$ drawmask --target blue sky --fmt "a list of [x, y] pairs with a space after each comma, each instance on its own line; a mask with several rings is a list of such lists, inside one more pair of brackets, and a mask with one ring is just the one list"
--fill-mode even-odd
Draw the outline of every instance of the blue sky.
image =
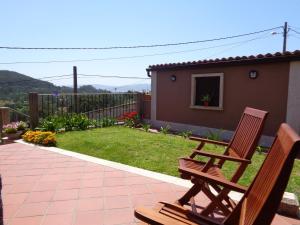
[[[33, 0], [22, 1], [12, 0], [3, 0], [0, 4], [1, 9], [0, 20], [0, 46], [45, 47], [103, 47], [107, 46], [157, 44], [199, 40], [245, 33], [280, 26], [286, 21], [300, 32], [300, 26], [299, 1], [254, 0], [248, 1], [213, 0], [209, 1], [192, 0], [186, 1], [172, 0], [133, 0], [123, 1], [112, 0], [108, 1], [92, 0], [86, 1], [72, 0], [53, 0], [49, 1]], [[77, 65], [78, 73], [91, 74], [146, 77], [145, 69], [152, 64], [186, 61], [230, 56], [255, 54], [282, 51], [282, 34], [272, 35], [268, 31], [266, 33], [223, 41], [187, 45], [183, 46], [146, 49], [134, 49], [91, 51], [62, 51], [10, 50], [0, 49], [0, 63], [22, 61], [39, 61], [89, 59], [109, 58], [166, 53], [177, 51], [196, 50], [177, 54], [170, 54], [139, 58], [95, 61], [89, 62], [38, 64], [0, 64], [0, 69], [12, 70], [38, 78], [72, 73], [72, 66]], [[143, 80], [135, 80], [100, 78], [79, 78], [79, 85], [89, 84], [120, 85], [147, 82]], [[288, 41], [288, 50], [300, 49], [300, 36], [290, 31]], [[52, 81], [60, 85], [72, 85], [71, 78]], [[204, 50], [204, 48], [225, 45]], [[279, 28], [277, 32], [283, 32]]]

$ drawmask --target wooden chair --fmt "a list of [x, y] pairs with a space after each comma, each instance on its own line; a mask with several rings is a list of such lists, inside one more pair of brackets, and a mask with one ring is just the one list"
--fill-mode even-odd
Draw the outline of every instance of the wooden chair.
[[[203, 172], [221, 179], [226, 179], [221, 170], [226, 161], [232, 161], [240, 164], [239, 165], [229, 181], [237, 183], [247, 167], [251, 162], [250, 160], [254, 153], [258, 143], [268, 112], [247, 107], [246, 107], [239, 122], [236, 130], [230, 142], [228, 143], [205, 139], [193, 137], [190, 139], [200, 141], [200, 143], [197, 148], [188, 158], [179, 158], [179, 166], [181, 173], [181, 177], [184, 179], [190, 179], [193, 183], [193, 177], [183, 169], [191, 169]], [[228, 198], [229, 189], [220, 189], [217, 184], [212, 186], [217, 193], [221, 194], [217, 200], [211, 190], [205, 182], [200, 189], [192, 189], [188, 192], [180, 199], [178, 200], [181, 205], [187, 204], [198, 192], [203, 191], [212, 201], [211, 205], [206, 210], [201, 212], [203, 215], [207, 215], [212, 212], [217, 204], [219, 208], [225, 215], [230, 213], [235, 206], [235, 203]], [[202, 149], [206, 143], [227, 146], [223, 155], [206, 152]], [[210, 158], [207, 162], [202, 162], [194, 158], [197, 156], [202, 156]], [[226, 204], [221, 202], [225, 200]], [[217, 163], [214, 162], [218, 159]]]
[[[215, 218], [193, 213], [191, 210], [179, 205], [166, 203], [161, 203], [153, 210], [140, 207], [135, 209], [135, 217], [149, 224], [166, 224], [179, 225], [188, 224], [193, 225], [197, 224], [208, 225], [216, 224], [233, 225], [267, 225], [271, 223], [278, 208], [289, 179], [293, 166], [294, 160], [300, 151], [300, 137], [286, 124], [282, 124], [280, 127], [273, 144], [264, 162], [253, 181], [245, 193], [241, 200], [230, 214], [221, 220], [216, 220]], [[242, 186], [233, 182], [229, 181], [192, 169], [186, 169], [185, 172], [197, 178], [199, 182], [194, 184], [201, 186], [203, 181], [225, 187], [235, 191], [244, 192], [246, 189]]]

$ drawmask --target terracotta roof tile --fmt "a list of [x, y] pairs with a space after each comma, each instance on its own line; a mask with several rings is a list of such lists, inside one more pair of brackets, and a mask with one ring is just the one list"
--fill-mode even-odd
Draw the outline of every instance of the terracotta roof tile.
[[255, 56], [254, 55], [246, 56], [240, 56], [224, 58], [208, 59], [201, 60], [195, 61], [184, 62], [174, 63], [163, 64], [151, 65], [147, 68], [148, 71], [155, 70], [168, 69], [186, 67], [210, 65], [229, 64], [247, 63], [258, 62], [262, 62], [283, 61], [300, 60], [300, 50], [296, 50], [292, 52], [288, 51], [284, 53], [278, 52], [275, 53], [259, 54]]

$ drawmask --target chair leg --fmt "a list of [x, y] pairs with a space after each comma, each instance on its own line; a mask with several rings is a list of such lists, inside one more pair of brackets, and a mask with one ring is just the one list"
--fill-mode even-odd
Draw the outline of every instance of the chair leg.
[[183, 205], [187, 204], [190, 200], [190, 199], [196, 195], [201, 191], [204, 184], [204, 182], [200, 181], [200, 182], [193, 185], [181, 198], [177, 200], [178, 203], [183, 206]]
[[227, 215], [231, 213], [231, 211], [222, 203], [223, 197], [219, 198], [221, 196], [219, 195], [215, 195], [210, 191], [209, 187], [203, 187], [202, 191], [211, 201], [211, 203], [203, 210], [202, 210], [200, 214], [203, 215], [207, 216], [212, 213], [213, 213], [213, 211], [216, 207], [220, 209], [224, 214], [225, 215]]

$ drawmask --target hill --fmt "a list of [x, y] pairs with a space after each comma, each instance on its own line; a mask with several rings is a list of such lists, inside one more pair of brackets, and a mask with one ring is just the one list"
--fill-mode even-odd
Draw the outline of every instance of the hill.
[[[0, 70], [0, 106], [8, 106], [16, 108], [22, 108], [24, 104], [27, 100], [27, 95], [29, 92], [48, 93], [52, 93], [56, 92], [61, 93], [72, 93], [72, 87], [61, 86], [57, 86], [49, 82], [36, 79], [26, 75], [12, 71], [4, 70]], [[91, 85], [85, 85], [78, 88], [78, 93], [89, 93], [108, 92], [108, 91], [96, 88]]]

